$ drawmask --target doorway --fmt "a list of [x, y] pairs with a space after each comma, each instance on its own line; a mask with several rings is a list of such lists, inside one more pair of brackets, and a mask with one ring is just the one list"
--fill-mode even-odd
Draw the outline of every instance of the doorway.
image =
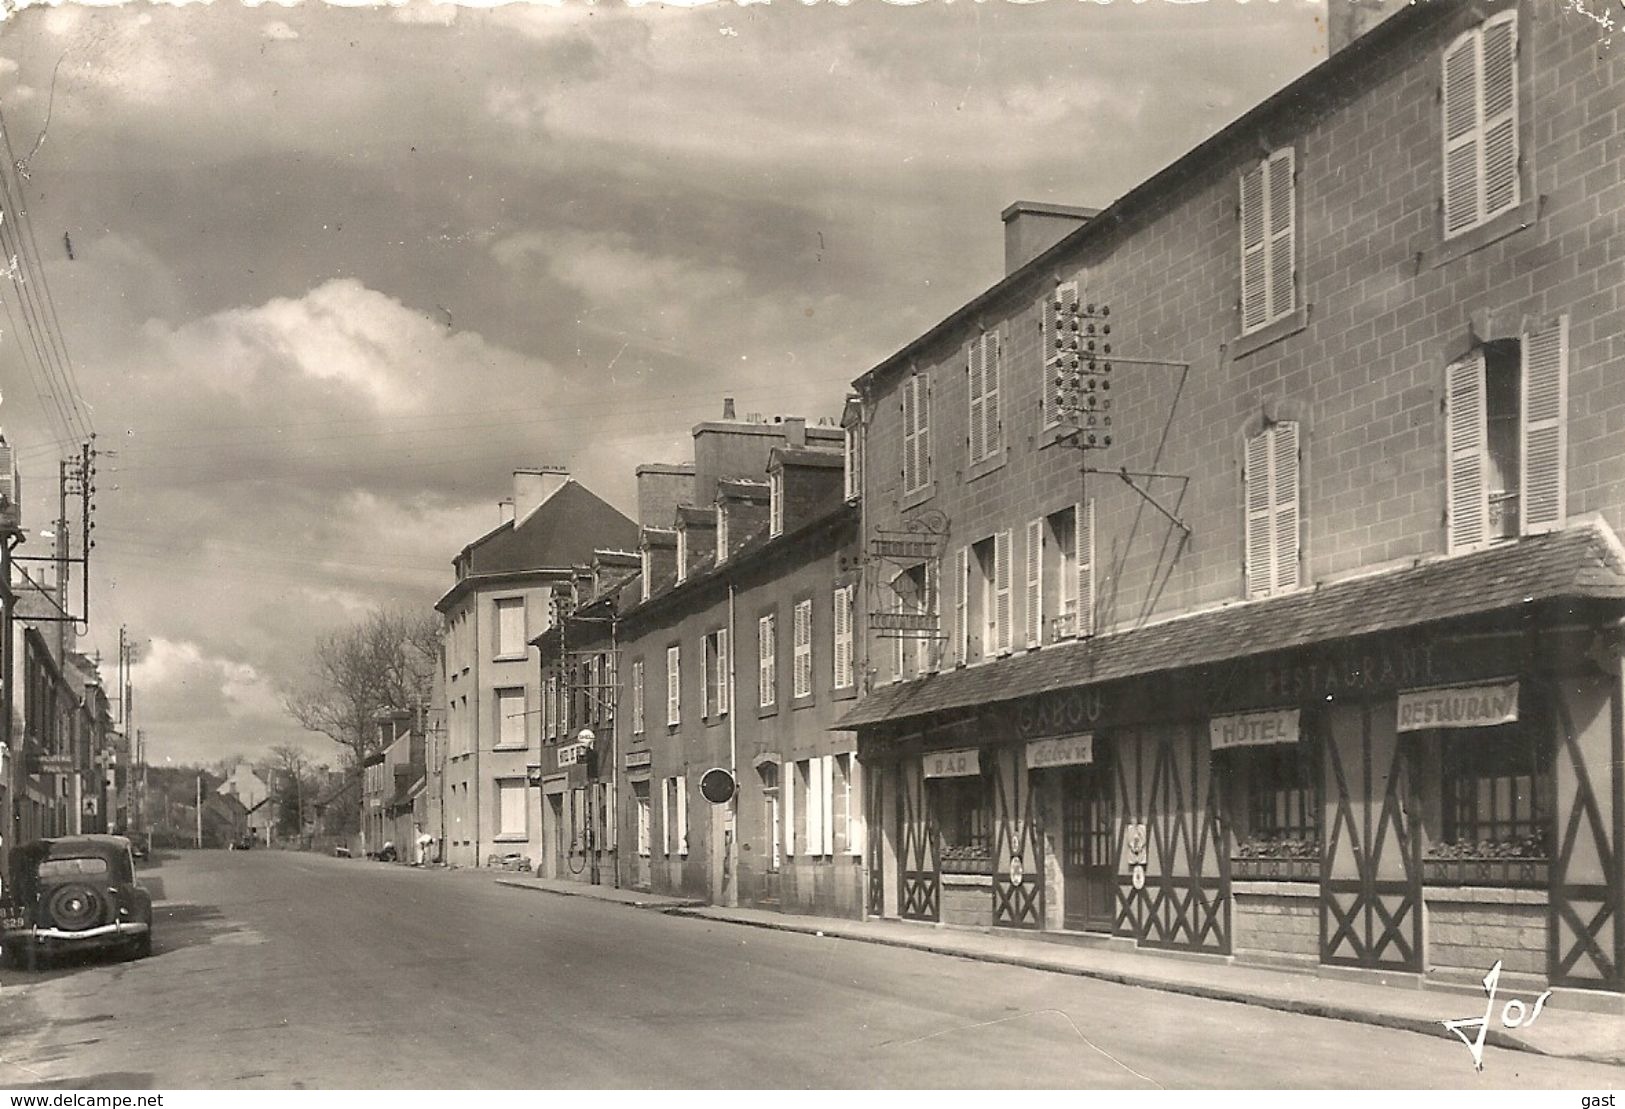
[[1063, 927], [1069, 930], [1111, 932], [1114, 925], [1117, 877], [1112, 851], [1115, 805], [1111, 775], [1099, 764], [1067, 770], [1062, 780], [1062, 827]]
[[551, 829], [554, 831], [551, 837], [553, 850], [548, 877], [561, 878], [567, 874], [566, 841], [566, 825], [564, 821], [563, 805], [564, 797], [562, 793], [547, 794]]

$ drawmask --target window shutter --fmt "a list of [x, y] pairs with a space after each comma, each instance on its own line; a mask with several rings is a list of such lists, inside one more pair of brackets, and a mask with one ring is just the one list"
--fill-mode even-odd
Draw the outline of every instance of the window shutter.
[[855, 751], [844, 756], [847, 770], [846, 781], [847, 797], [847, 850], [854, 857], [862, 857], [864, 853], [864, 834], [866, 826], [860, 765]]
[[671, 841], [673, 814], [672, 785], [672, 779], [668, 778], [662, 781], [662, 810], [660, 823], [662, 832], [662, 853], [668, 857], [671, 853]]
[[1012, 586], [1013, 534], [1009, 529], [998, 533], [995, 538], [994, 590], [995, 594], [995, 635], [996, 649], [1002, 652], [1011, 651], [1013, 639]]
[[771, 614], [758, 619], [758, 638], [759, 658], [758, 679], [759, 707], [767, 707], [773, 705], [776, 700], [776, 660], [775, 619]]
[[923, 487], [932, 481], [930, 444], [931, 390], [931, 379], [929, 375], [920, 375], [915, 378], [916, 384], [916, 397], [915, 401], [917, 432], [916, 439], [917, 473], [918, 487]]
[[1297, 588], [1300, 580], [1299, 563], [1300, 509], [1299, 425], [1295, 422], [1283, 422], [1274, 427], [1273, 460], [1273, 487], [1272, 492], [1274, 523], [1275, 591], [1280, 592]]
[[1243, 332], [1251, 331], [1263, 325], [1268, 319], [1266, 269], [1267, 233], [1264, 208], [1264, 166], [1259, 164], [1242, 174], [1240, 184], [1241, 274], [1241, 311]]
[[680, 724], [680, 648], [672, 645], [667, 651], [667, 724], [672, 725]]
[[832, 687], [843, 688], [845, 684], [844, 677], [847, 660], [847, 611], [844, 602], [846, 589], [838, 586], [832, 593]]
[[968, 441], [969, 457], [972, 462], [981, 460], [986, 454], [986, 445], [984, 421], [985, 381], [985, 352], [984, 337], [978, 337], [969, 343], [967, 355], [967, 373], [969, 402], [968, 423]]
[[730, 709], [730, 699], [729, 634], [725, 627], [717, 632], [717, 710], [720, 715], [726, 715]]
[[[940, 577], [939, 562], [934, 559], [925, 563], [924, 580], [925, 594], [921, 604], [921, 610], [936, 618], [932, 625], [940, 629]], [[941, 642], [934, 637], [917, 640], [917, 656], [921, 669], [934, 672], [938, 669], [943, 651]]]
[[1484, 361], [1480, 353], [1448, 366], [1446, 387], [1447, 459], [1447, 546], [1450, 553], [1473, 548], [1486, 541], [1488, 532], [1488, 494], [1486, 480], [1486, 413]]
[[1042, 519], [1029, 521], [1026, 531], [1026, 598], [1025, 602], [1026, 644], [1029, 648], [1040, 646], [1042, 639], [1042, 540], [1044, 525]]
[[1517, 121], [1516, 54], [1516, 11], [1510, 11], [1489, 21], [1483, 27], [1481, 38], [1483, 179], [1484, 201], [1480, 219], [1485, 219], [1516, 206], [1519, 201]]
[[781, 793], [784, 825], [783, 842], [783, 852], [786, 857], [793, 857], [796, 853], [796, 796], [798, 781], [795, 762], [783, 763], [784, 771], [781, 777]]
[[955, 588], [956, 594], [954, 636], [958, 662], [964, 664], [968, 662], [968, 615], [969, 571], [968, 548], [963, 546], [958, 550]]
[[917, 487], [916, 442], [916, 418], [914, 398], [914, 384], [917, 379], [911, 377], [903, 382], [901, 403], [903, 427], [903, 454], [902, 475], [904, 492], [911, 491]]
[[1060, 289], [1054, 293], [1044, 295], [1041, 299], [1039, 328], [1040, 332], [1039, 348], [1042, 385], [1041, 414], [1041, 428], [1046, 428], [1058, 422], [1058, 390], [1056, 380], [1056, 368], [1058, 364], [1057, 303], [1060, 298]]
[[1475, 224], [1479, 218], [1479, 176], [1480, 96], [1478, 31], [1462, 35], [1444, 54], [1442, 101], [1444, 143], [1443, 164], [1444, 181], [1443, 200], [1445, 234], [1449, 235]]
[[1076, 632], [1080, 637], [1093, 635], [1095, 631], [1095, 574], [1094, 561], [1095, 501], [1091, 499], [1075, 507], [1075, 544], [1078, 578], [1076, 610]]
[[676, 799], [678, 853], [686, 857], [689, 851], [688, 832], [688, 799], [686, 787], [686, 777], [675, 777], [673, 781]]
[[1002, 445], [1000, 392], [1002, 368], [1002, 356], [1000, 334], [996, 329], [984, 336], [983, 375], [984, 398], [983, 405], [984, 430], [983, 437], [984, 457], [992, 456], [1000, 450]]
[[1269, 237], [1268, 258], [1268, 318], [1273, 321], [1289, 313], [1294, 309], [1294, 274], [1293, 269], [1295, 236], [1294, 185], [1294, 149], [1289, 147], [1271, 156], [1268, 162], [1268, 233]]
[[1273, 506], [1269, 478], [1271, 462], [1271, 435], [1268, 429], [1247, 440], [1244, 479], [1246, 514], [1246, 526], [1244, 559], [1248, 598], [1269, 596], [1274, 584], [1274, 535], [1272, 515]]
[[795, 697], [805, 697], [812, 693], [811, 602], [797, 602], [794, 611], [793, 693]]
[[820, 795], [821, 779], [820, 761], [817, 757], [800, 762], [801, 771], [798, 780], [805, 782], [804, 804], [805, 808], [805, 833], [804, 848], [807, 855], [817, 857], [821, 852], [823, 837], [823, 826], [824, 808]]
[[820, 776], [820, 800], [823, 810], [821, 846], [821, 855], [834, 856], [834, 756], [827, 755], [815, 760]]
[[1522, 457], [1520, 498], [1522, 534], [1537, 534], [1559, 529], [1565, 521], [1566, 497], [1567, 317], [1563, 316], [1538, 331], [1524, 334], [1521, 343], [1522, 361], [1520, 410]]

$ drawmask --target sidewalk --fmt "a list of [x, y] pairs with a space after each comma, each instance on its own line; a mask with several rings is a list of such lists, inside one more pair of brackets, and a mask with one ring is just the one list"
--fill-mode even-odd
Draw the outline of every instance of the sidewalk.
[[[710, 907], [699, 901], [557, 880], [504, 876], [499, 885], [569, 896], [583, 896], [684, 917], [918, 950], [949, 956], [1099, 979], [1116, 983], [1456, 1039], [1443, 1020], [1484, 1017], [1486, 1000], [1483, 990], [1416, 989], [1182, 955], [1048, 941], [1026, 934], [938, 926], [893, 920], [860, 921], [795, 915], [759, 909]], [[1502, 1007], [1513, 995], [1499, 991], [1486, 1042], [1487, 1046], [1625, 1066], [1625, 1013], [1581, 1010], [1559, 992], [1548, 1000], [1535, 1022], [1513, 1030], [1501, 1025]]]

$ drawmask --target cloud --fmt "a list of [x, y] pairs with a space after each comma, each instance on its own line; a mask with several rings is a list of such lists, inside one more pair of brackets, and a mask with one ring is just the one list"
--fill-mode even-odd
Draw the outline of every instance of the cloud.
[[208, 654], [194, 642], [154, 637], [131, 671], [130, 682], [140, 693], [143, 719], [158, 723], [177, 715], [184, 717], [211, 715], [221, 723], [274, 719], [282, 715], [282, 701], [274, 686], [253, 665], [228, 657]]

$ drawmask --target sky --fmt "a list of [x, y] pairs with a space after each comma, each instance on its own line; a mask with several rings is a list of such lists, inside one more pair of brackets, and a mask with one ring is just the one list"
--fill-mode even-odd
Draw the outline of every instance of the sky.
[[28, 298], [49, 308], [99, 451], [87, 653], [100, 652], [110, 682], [121, 624], [139, 646], [134, 711], [155, 762], [211, 761], [292, 743], [336, 764], [336, 746], [299, 728], [281, 708], [319, 637], [387, 604], [428, 608], [452, 583], [452, 556], [495, 523], [515, 467], [556, 464], [632, 516], [636, 464], [689, 457], [691, 427], [736, 397], [738, 412], [834, 417], [849, 382], [1000, 278], [1003, 210], [1014, 199], [1102, 207], [1325, 58], [1324, 5], [1306, 0], [760, 3], [674, 7], [573, 3], [474, 8], [422, 3], [375, 7], [217, 3], [24, 6], [0, 22], [0, 108], [22, 195], [0, 203], [26, 211], [40, 251], [0, 275], [0, 366], [0, 423], [21, 460], [29, 554], [49, 553], [58, 464], [68, 442], [29, 371]]

